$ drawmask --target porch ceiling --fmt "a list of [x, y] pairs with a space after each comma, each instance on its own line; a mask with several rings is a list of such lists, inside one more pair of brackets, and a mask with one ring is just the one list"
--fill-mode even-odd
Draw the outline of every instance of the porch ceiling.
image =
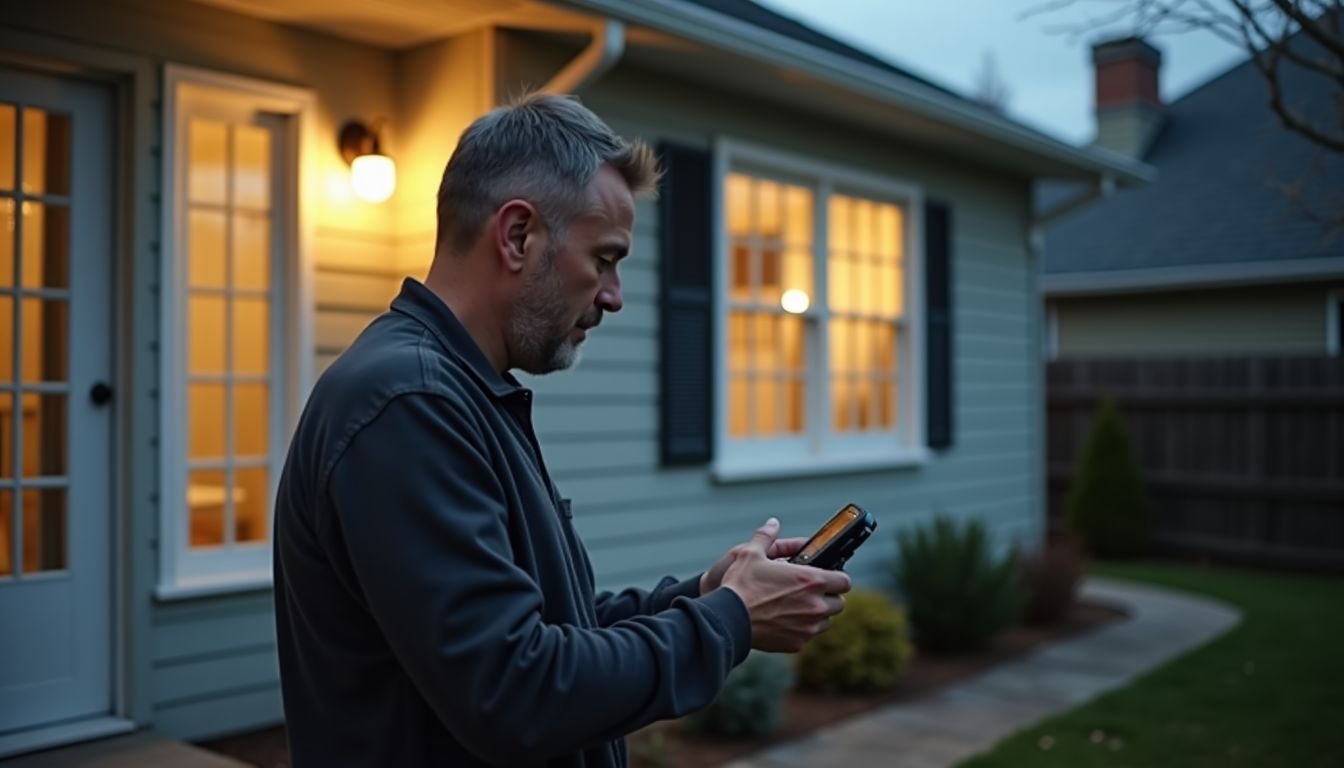
[[408, 48], [461, 33], [487, 24], [548, 28], [584, 28], [586, 17], [534, 0], [194, 0], [201, 3], [264, 19], [308, 28], [338, 37], [393, 50]]

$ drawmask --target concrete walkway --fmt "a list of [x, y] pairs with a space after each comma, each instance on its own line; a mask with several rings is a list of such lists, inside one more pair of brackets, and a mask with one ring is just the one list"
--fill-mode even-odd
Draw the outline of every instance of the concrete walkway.
[[147, 731], [133, 733], [30, 754], [7, 760], [0, 760], [5, 768], [247, 768], [247, 764]]
[[1094, 579], [1083, 585], [1083, 597], [1123, 608], [1130, 616], [1079, 637], [1063, 641], [927, 697], [878, 710], [816, 734], [732, 764], [730, 768], [858, 768], [865, 765], [898, 768], [945, 768], [992, 747], [1000, 740], [1051, 715], [1074, 708], [1233, 628], [1240, 620], [1240, 612], [1227, 605], [1196, 596], [1145, 586]]

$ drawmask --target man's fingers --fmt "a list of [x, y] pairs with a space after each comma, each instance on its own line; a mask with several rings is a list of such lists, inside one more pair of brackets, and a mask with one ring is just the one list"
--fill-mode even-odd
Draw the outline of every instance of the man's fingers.
[[828, 594], [823, 597], [826, 604], [826, 616], [834, 616], [842, 612], [844, 607], [844, 600], [843, 596], [836, 594]]
[[772, 517], [753, 533], [751, 539], [747, 542], [747, 546], [758, 549], [763, 555], [767, 555], [777, 539], [779, 528], [779, 522], [776, 518]]
[[768, 552], [768, 558], [773, 559], [788, 558], [797, 554], [807, 542], [807, 538], [787, 538], [776, 540], [771, 546]]
[[842, 571], [822, 571], [824, 592], [831, 595], [839, 595], [850, 591], [852, 587], [852, 581], [849, 575]]

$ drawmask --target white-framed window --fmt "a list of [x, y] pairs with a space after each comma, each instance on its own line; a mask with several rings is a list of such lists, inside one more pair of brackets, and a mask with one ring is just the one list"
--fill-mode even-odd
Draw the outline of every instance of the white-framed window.
[[1344, 289], [1329, 292], [1327, 298], [1327, 355], [1338, 356], [1344, 354]]
[[311, 340], [306, 253], [299, 202], [305, 177], [299, 151], [311, 122], [312, 98], [302, 90], [176, 66], [168, 68], [165, 79], [163, 287], [161, 565], [158, 595], [163, 598], [267, 585], [271, 574], [271, 509], [288, 435], [311, 377]]
[[722, 192], [715, 222], [719, 250], [716, 301], [718, 326], [716, 476], [725, 480], [807, 472], [833, 472], [924, 461], [921, 263], [922, 196], [917, 186], [733, 141], [721, 141], [716, 150], [716, 175]]

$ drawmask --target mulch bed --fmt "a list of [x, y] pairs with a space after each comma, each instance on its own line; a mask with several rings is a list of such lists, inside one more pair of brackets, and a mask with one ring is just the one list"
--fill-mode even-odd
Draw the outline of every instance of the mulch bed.
[[[870, 695], [818, 695], [794, 691], [787, 694], [784, 704], [784, 723], [778, 731], [766, 737], [730, 740], [693, 736], [683, 733], [676, 722], [661, 722], [632, 735], [630, 743], [636, 768], [694, 768], [721, 765], [769, 747], [802, 737], [815, 730], [884, 705], [916, 699], [1011, 659], [1022, 656], [1044, 644], [1077, 635], [1123, 617], [1123, 613], [1113, 607], [1080, 601], [1060, 620], [1052, 625], [1015, 627], [999, 636], [988, 648], [974, 654], [952, 657], [917, 655], [899, 684], [889, 691]], [[198, 746], [261, 768], [288, 768], [289, 760], [283, 725], [198, 743]]]

